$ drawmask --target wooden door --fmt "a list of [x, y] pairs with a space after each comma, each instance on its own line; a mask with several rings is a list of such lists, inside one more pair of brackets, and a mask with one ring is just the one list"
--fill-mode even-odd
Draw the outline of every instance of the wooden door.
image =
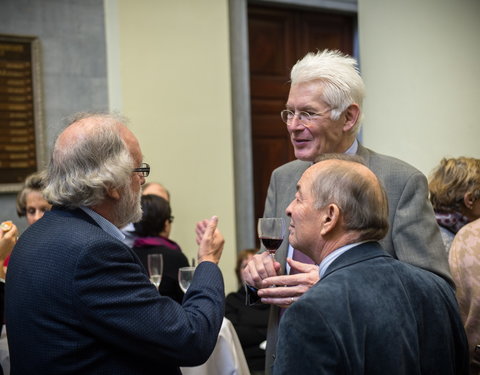
[[248, 5], [249, 56], [250, 70], [252, 135], [255, 211], [255, 220], [263, 215], [264, 205], [271, 173], [277, 167], [294, 159], [293, 150], [286, 127], [280, 117], [280, 111], [285, 108], [289, 90], [289, 74], [292, 66], [308, 52], [327, 48], [340, 50], [351, 55], [353, 51], [353, 39], [355, 15], [335, 14], [302, 9], [292, 9], [255, 5]]

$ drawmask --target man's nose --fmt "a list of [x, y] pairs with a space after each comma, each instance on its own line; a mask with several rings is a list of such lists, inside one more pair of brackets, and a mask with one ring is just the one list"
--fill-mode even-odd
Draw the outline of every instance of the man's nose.
[[304, 128], [304, 125], [300, 122], [299, 115], [295, 114], [291, 120], [289, 124], [286, 125], [292, 130], [296, 130], [300, 129], [300, 130]]
[[291, 207], [293, 203], [293, 200], [287, 207], [285, 211], [287, 216], [290, 217], [291, 217]]

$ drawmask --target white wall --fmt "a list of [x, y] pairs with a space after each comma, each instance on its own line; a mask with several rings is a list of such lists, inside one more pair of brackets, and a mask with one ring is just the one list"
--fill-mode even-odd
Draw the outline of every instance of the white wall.
[[462, 156], [480, 157], [480, 122], [476, 113], [480, 102], [480, 0], [409, 0], [395, 1], [359, 0], [359, 28], [361, 68], [367, 89], [363, 138], [365, 145], [377, 151], [395, 156], [414, 165], [428, 175], [443, 156], [457, 157]]
[[122, 0], [106, 0], [106, 6], [110, 80], [118, 80], [110, 83], [122, 93], [111, 92], [110, 102], [113, 109], [117, 109], [132, 120], [131, 128], [138, 137], [144, 154], [144, 160], [151, 165], [152, 171], [148, 180], [161, 182], [170, 190], [172, 210], [175, 217], [171, 238], [177, 241], [190, 259], [196, 255], [197, 246], [194, 240], [194, 229], [196, 221], [217, 214], [220, 219], [219, 226], [227, 239], [220, 266], [223, 271], [227, 292], [237, 289], [234, 271], [236, 257], [235, 240], [233, 165], [229, 55], [228, 15], [227, 0], [194, 0], [172, 1], [142, 0], [138, 1]]

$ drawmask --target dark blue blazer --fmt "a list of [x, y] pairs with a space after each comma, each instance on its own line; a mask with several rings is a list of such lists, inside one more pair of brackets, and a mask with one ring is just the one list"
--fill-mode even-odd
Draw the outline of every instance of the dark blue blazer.
[[198, 265], [194, 279], [181, 305], [167, 297], [162, 297], [150, 282], [142, 264], [130, 248], [104, 231], [83, 211], [55, 208], [22, 234], [11, 256], [6, 284], [6, 317], [12, 374], [179, 374], [178, 366], [194, 366], [205, 362], [213, 351], [224, 315], [224, 289], [222, 275], [217, 265], [205, 261]]
[[342, 254], [329, 266], [321, 280], [287, 310], [281, 318], [273, 374], [323, 374], [416, 375], [468, 374], [468, 348], [465, 333], [460, 319], [453, 289], [444, 279], [432, 273], [394, 259], [375, 242], [368, 242], [355, 247]]

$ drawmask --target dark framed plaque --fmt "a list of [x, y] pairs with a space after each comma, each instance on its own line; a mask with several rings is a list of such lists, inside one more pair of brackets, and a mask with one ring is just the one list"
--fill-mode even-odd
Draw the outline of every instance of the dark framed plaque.
[[40, 73], [40, 59], [39, 42], [37, 38], [31, 37], [0, 35], [0, 192], [12, 192], [20, 190], [26, 177], [30, 174], [45, 166], [45, 148], [43, 118], [43, 106]]

